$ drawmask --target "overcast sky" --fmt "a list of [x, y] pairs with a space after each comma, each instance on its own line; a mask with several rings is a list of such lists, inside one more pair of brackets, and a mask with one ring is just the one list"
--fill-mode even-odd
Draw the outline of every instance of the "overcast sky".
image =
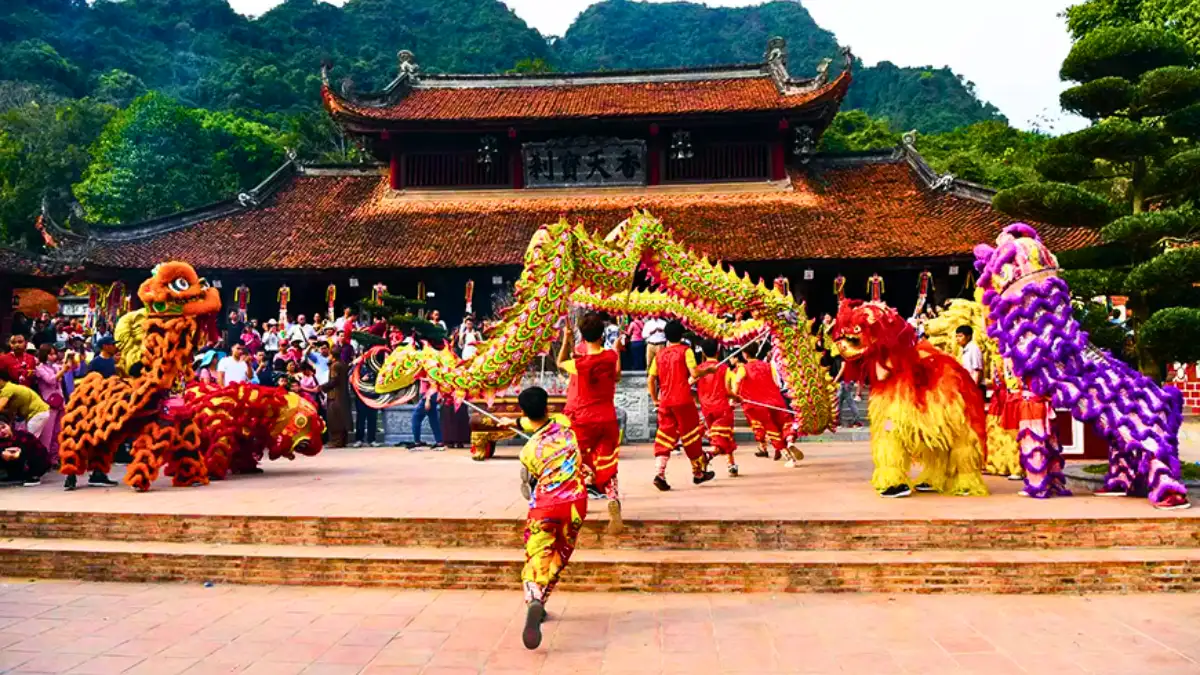
[[[996, 105], [1014, 125], [1028, 129], [1037, 117], [1049, 117], [1057, 133], [1081, 127], [1083, 120], [1065, 118], [1058, 107], [1058, 94], [1064, 87], [1056, 73], [1070, 46], [1060, 11], [1079, 0], [835, 0], [801, 0], [819, 25], [833, 32], [841, 44], [848, 44], [868, 66], [885, 59], [902, 66], [949, 66], [976, 84], [979, 97]], [[522, 18], [545, 35], [562, 35], [576, 16], [596, 0], [502, 0]], [[257, 16], [281, 0], [229, 0], [236, 11]], [[744, 6], [760, 3], [752, 0], [707, 0], [704, 4], [715, 6]]]

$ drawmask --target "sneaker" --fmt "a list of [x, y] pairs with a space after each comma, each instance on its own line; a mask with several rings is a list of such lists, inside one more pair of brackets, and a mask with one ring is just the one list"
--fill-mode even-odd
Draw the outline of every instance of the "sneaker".
[[777, 449], [774, 453], [773, 458], [774, 461], [780, 461], [782, 458], [782, 452], [778, 450]]
[[1112, 490], [1102, 487], [1100, 489], [1093, 491], [1093, 496], [1108, 497], [1124, 497], [1128, 496], [1128, 492], [1123, 490], [1118, 490], [1114, 489]]
[[1163, 499], [1153, 504], [1156, 509], [1163, 510], [1181, 510], [1190, 508], [1190, 503], [1185, 496], [1177, 493], [1173, 493], [1168, 495]]
[[608, 534], [613, 535], [620, 534], [624, 528], [622, 516], [621, 505], [619, 500], [614, 499], [609, 501], [608, 507], [609, 517]]
[[607, 499], [607, 495], [603, 492], [598, 490], [593, 486], [587, 486], [588, 496], [589, 500], [602, 500]]
[[37, 486], [41, 484], [41, 477], [25, 480], [22, 485], [25, 487], [33, 487]]
[[523, 644], [527, 649], [532, 650], [537, 648], [540, 644], [542, 639], [541, 628], [541, 624], [544, 619], [545, 613], [544, 607], [541, 601], [533, 600], [527, 604], [527, 613], [525, 625], [522, 635]]
[[671, 488], [663, 476], [656, 476], [653, 481], [654, 486], [661, 491], [669, 491]]
[[705, 471], [703, 474], [693, 477], [693, 483], [697, 485], [713, 480], [715, 477], [715, 472], [711, 471]]
[[912, 492], [911, 488], [906, 485], [895, 485], [886, 489], [880, 493], [882, 497], [889, 498], [901, 498], [910, 496]]
[[789, 468], [790, 469], [795, 468], [798, 466], [796, 462], [794, 460], [790, 459], [784, 463], [785, 468]]
[[64, 485], [64, 489], [67, 491], [72, 491], [76, 489], [77, 485], [77, 475], [68, 475], [65, 480]]
[[793, 459], [797, 462], [801, 461], [805, 458], [805, 454], [801, 449], [798, 444], [793, 443], [789, 447], [789, 451]]
[[728, 473], [730, 477], [737, 477], [739, 474], [738, 466], [735, 464], [731, 464], [728, 468]]
[[356, 449], [364, 447], [364, 443], [361, 441], [357, 441], [350, 445], [350, 447]]
[[915, 486], [915, 490], [918, 492], [934, 492], [935, 490], [931, 484], [925, 483], [921, 483]]
[[681, 448], [676, 448], [672, 451], [675, 456], [679, 456], [683, 454], [683, 452]]
[[770, 456], [767, 450], [763, 449], [759, 449], [759, 450], [755, 452], [755, 457], [766, 458]]
[[530, 473], [527, 468], [522, 467], [521, 472], [521, 493], [525, 500], [531, 499], [533, 487], [532, 484], [532, 478]]
[[439, 442], [432, 445], [431, 448], [435, 451], [444, 451], [447, 447], [442, 443]]
[[1029, 497], [1030, 495], [1028, 491], [1026, 490], [1022, 490], [1017, 493], [1017, 495], [1023, 497]]
[[113, 487], [119, 485], [119, 483], [111, 479], [105, 474], [98, 472], [93, 472], [88, 480], [88, 486], [109, 487]]
[[1007, 477], [1007, 480], [1012, 481], [1021, 481], [1025, 478], [1021, 475], [1017, 474], [1012, 474]]
[[380, 441], [377, 441], [369, 443], [369, 446], [375, 448], [384, 447], [384, 443]]

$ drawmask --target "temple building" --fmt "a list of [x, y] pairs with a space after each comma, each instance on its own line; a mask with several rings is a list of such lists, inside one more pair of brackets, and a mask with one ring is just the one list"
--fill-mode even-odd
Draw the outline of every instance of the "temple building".
[[[615, 227], [635, 208], [648, 209], [694, 249], [769, 279], [784, 274], [815, 314], [834, 309], [833, 279], [844, 274], [848, 297], [864, 297], [868, 276], [883, 275], [885, 301], [911, 312], [922, 270], [932, 272], [936, 299], [957, 296], [971, 285], [972, 246], [993, 239], [1008, 220], [990, 207], [992, 190], [931, 171], [907, 139], [900, 147], [847, 155], [820, 154], [817, 146], [852, 84], [852, 57], [847, 49], [840, 70], [826, 60], [809, 79], [791, 77], [784, 41], [773, 39], [761, 63], [720, 67], [535, 75], [462, 75], [422, 73], [412, 52], [400, 51], [397, 77], [379, 93], [357, 94], [349, 81], [333, 86], [330, 68], [323, 69], [322, 101], [334, 121], [378, 162], [343, 166], [309, 165], [292, 158], [256, 188], [220, 203], [163, 218], [119, 226], [75, 226], [70, 232], [47, 220], [46, 232], [97, 281], [119, 279], [132, 288], [154, 264], [171, 258], [185, 259], [222, 286], [225, 306], [232, 306], [234, 286], [251, 288], [250, 315], [265, 318], [278, 314], [277, 290], [285, 283], [292, 289], [292, 313], [323, 310], [327, 286], [337, 285], [339, 307], [366, 295], [375, 283], [387, 284], [391, 293], [413, 295], [421, 283], [448, 319], [455, 322], [464, 310], [464, 286], [474, 281], [476, 311], [489, 311], [489, 297], [517, 278], [526, 244], [538, 226], [564, 216], [601, 232]], [[1052, 251], [1077, 248], [1097, 242], [1088, 229], [1040, 227]]]

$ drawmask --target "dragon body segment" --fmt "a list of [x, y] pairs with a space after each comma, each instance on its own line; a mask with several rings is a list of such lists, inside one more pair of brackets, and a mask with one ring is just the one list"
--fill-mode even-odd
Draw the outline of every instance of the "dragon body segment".
[[[556, 334], [556, 323], [576, 303], [615, 313], [677, 317], [698, 333], [729, 343], [741, 343], [765, 333], [772, 339], [796, 417], [795, 434], [819, 434], [837, 424], [832, 382], [822, 366], [803, 303], [798, 303], [790, 294], [740, 276], [720, 262], [713, 263], [678, 244], [661, 221], [638, 211], [603, 238], [565, 220], [541, 227], [533, 236], [524, 256], [524, 269], [514, 288], [514, 301], [469, 359], [460, 359], [448, 350], [397, 350], [383, 363], [373, 388], [380, 394], [409, 387], [418, 376], [426, 376], [441, 394], [458, 400], [487, 398], [519, 381], [534, 358], [548, 349]], [[659, 292], [636, 293], [631, 290], [638, 270], [643, 268]], [[753, 319], [729, 323], [716, 316], [723, 313], [739, 314], [749, 310]]]

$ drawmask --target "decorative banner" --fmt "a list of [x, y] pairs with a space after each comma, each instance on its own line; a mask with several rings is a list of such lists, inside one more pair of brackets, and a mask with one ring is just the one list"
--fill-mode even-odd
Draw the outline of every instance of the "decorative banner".
[[425, 284], [423, 281], [419, 281], [417, 291], [417, 300], [422, 302], [426, 301], [427, 297], [427, 293]]
[[250, 298], [250, 289], [243, 284], [238, 286], [234, 292], [234, 299], [237, 305], [237, 310], [240, 322], [245, 322], [247, 319], [247, 311]]
[[919, 276], [918, 291], [918, 299], [913, 314], [914, 318], [922, 311], [926, 304], [928, 295], [934, 288], [932, 273], [926, 269], [921, 272]]
[[287, 323], [287, 307], [290, 300], [291, 292], [290, 288], [285, 283], [278, 292], [277, 297], [280, 304], [279, 313], [279, 323], [286, 325]]
[[45, 246], [49, 249], [54, 249], [58, 248], [58, 244], [56, 241], [46, 228], [44, 222], [44, 217], [40, 214], [35, 222], [35, 227], [42, 236]]
[[473, 300], [474, 284], [473, 280], [469, 280], [466, 282], [465, 293], [465, 313], [468, 315], [472, 314], [472, 304]]
[[332, 283], [327, 287], [326, 294], [326, 301], [328, 308], [328, 314], [331, 321], [336, 319], [335, 303], [336, 299], [336, 285]]
[[840, 305], [845, 300], [844, 289], [846, 282], [845, 276], [839, 275], [834, 278], [833, 286], [834, 292], [839, 304]]
[[628, 140], [613, 138], [571, 138], [522, 145], [526, 186], [532, 188], [583, 186], [646, 185], [646, 144], [644, 140]]
[[[782, 295], [787, 295], [791, 294], [790, 281], [785, 277], [781, 275], [776, 277], [773, 283], [773, 289]], [[812, 278], [807, 276], [806, 276], [806, 278]]]
[[868, 280], [867, 285], [868, 296], [872, 302], [881, 302], [884, 291], [884, 282], [881, 276], [876, 273], [871, 276]]
[[387, 294], [388, 290], [387, 286], [382, 283], [377, 283], [372, 288], [371, 300], [373, 304], [380, 305], [384, 305], [384, 296]]

